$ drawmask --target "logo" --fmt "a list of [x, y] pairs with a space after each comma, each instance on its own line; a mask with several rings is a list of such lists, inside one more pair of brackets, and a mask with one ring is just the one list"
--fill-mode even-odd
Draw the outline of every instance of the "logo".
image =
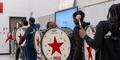
[[[70, 41], [66, 33], [59, 29], [55, 28], [53, 29], [52, 29], [48, 31], [47, 31], [42, 40], [42, 51], [45, 57], [49, 60], [66, 60], [68, 58], [70, 51]], [[55, 34], [50, 34], [53, 33], [54, 33], [55, 31]]]

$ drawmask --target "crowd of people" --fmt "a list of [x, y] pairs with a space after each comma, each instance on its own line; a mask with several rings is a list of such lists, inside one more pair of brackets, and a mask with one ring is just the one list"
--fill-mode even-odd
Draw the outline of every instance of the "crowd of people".
[[[80, 10], [75, 12], [73, 15], [73, 19], [74, 19], [75, 26], [73, 30], [72, 40], [70, 40], [71, 42], [71, 50], [70, 55], [67, 60], [85, 60], [84, 55], [84, 40], [86, 41], [89, 46], [96, 50], [96, 53], [95, 60], [120, 60], [120, 51], [119, 53], [120, 49], [120, 3], [116, 4], [113, 4], [109, 9], [107, 18], [109, 18], [105, 21], [100, 21], [98, 25], [96, 27], [96, 31], [95, 35], [93, 39], [87, 35], [86, 31], [86, 27], [91, 24], [85, 22], [84, 20], [85, 14], [84, 12]], [[16, 56], [15, 60], [18, 60], [19, 58], [20, 53], [22, 53], [22, 60], [37, 60], [37, 52], [35, 51], [34, 44], [34, 34], [36, 30], [39, 30], [40, 26], [36, 24], [35, 25], [35, 20], [33, 17], [29, 18], [29, 24], [27, 20], [22, 20], [22, 21], [18, 23], [18, 28], [14, 28], [13, 34], [15, 35], [12, 35], [16, 37], [15, 34], [16, 34], [15, 31], [18, 31], [22, 29], [24, 32], [24, 33], [21, 39], [20, 40], [16, 40], [16, 38], [14, 38], [16, 47], [16, 53], [15, 57]], [[53, 28], [57, 28], [57, 24], [56, 26], [55, 22], [51, 21], [49, 22], [48, 22], [46, 27], [47, 27], [46, 31], [48, 31], [48, 30]], [[107, 32], [108, 34], [110, 31], [111, 35], [107, 36], [106, 37]], [[43, 34], [44, 36], [44, 33]]]
[[[31, 17], [30, 16], [29, 21], [25, 20], [23, 20], [19, 21], [16, 25], [18, 26], [14, 27], [14, 28], [12, 32], [13, 37], [13, 41], [12, 39], [11, 42], [12, 47], [11, 45], [12, 53], [13, 55], [15, 52], [15, 60], [19, 60], [20, 56], [22, 60], [37, 60], [37, 52], [35, 50], [34, 36], [36, 31], [39, 30], [40, 30], [40, 24], [35, 24], [35, 18]], [[47, 29], [41, 33], [44, 34], [46, 33], [44, 32], [46, 32], [50, 29], [58, 27], [57, 26], [54, 21], [49, 21], [46, 26]], [[17, 36], [19, 37], [17, 39], [16, 35], [19, 34], [21, 33], [21, 36]], [[42, 38], [42, 35], [41, 36]], [[14, 51], [15, 50], [17, 51]]]

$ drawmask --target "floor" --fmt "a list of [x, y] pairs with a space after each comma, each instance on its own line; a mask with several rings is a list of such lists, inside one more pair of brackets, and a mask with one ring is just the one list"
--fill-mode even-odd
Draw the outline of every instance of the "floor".
[[[15, 57], [11, 55], [0, 55], [0, 60], [15, 60]], [[19, 60], [21, 60], [20, 57]], [[36, 59], [39, 60], [41, 59]]]
[[0, 60], [14, 60], [14, 58], [12, 56], [8, 55], [0, 55]]
[[[0, 55], [0, 60], [15, 60], [15, 58], [13, 56], [9, 55]], [[19, 60], [21, 60], [20, 58]]]

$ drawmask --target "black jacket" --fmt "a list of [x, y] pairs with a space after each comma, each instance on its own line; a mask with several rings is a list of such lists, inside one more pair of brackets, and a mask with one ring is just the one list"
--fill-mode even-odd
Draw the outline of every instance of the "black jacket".
[[96, 33], [94, 37], [94, 39], [92, 39], [86, 35], [84, 38], [89, 45], [93, 48], [99, 51], [97, 52], [96, 56], [96, 60], [120, 60], [120, 58], [116, 56], [120, 55], [120, 53], [116, 53], [114, 49], [113, 42], [113, 41], [109, 39], [105, 39], [104, 37], [108, 32], [109, 30], [110, 32], [110, 22], [108, 21], [102, 21], [97, 25], [96, 29]]
[[76, 25], [73, 31], [73, 37], [72, 44], [73, 56], [73, 60], [83, 60], [83, 44], [84, 46], [83, 41], [79, 36], [80, 25], [79, 27], [79, 25]]

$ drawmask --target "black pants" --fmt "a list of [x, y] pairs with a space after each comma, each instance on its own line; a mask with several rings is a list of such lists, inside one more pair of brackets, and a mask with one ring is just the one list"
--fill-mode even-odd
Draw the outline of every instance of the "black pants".
[[15, 60], [18, 60], [19, 58], [20, 53], [20, 49], [19, 47], [16, 51], [16, 56]]

